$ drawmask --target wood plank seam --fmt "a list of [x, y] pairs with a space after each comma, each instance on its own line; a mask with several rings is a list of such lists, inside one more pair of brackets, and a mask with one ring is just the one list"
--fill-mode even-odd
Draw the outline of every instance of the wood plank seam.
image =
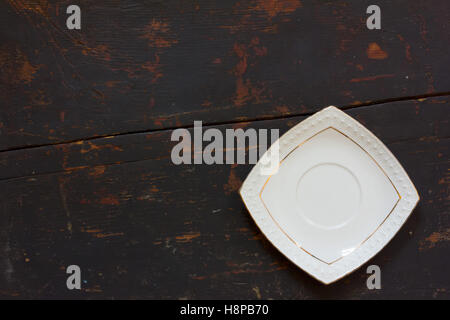
[[[188, 128], [193, 128], [193, 123], [188, 125], [169, 127], [145, 130], [141, 130], [122, 132], [112, 134], [93, 136], [80, 139], [71, 140], [42, 144], [17, 147], [0, 150], [0, 154], [6, 152], [37, 148], [41, 147], [61, 145], [86, 141], [104, 138], [135, 134], [139, 134], [168, 131], [183, 128], [190, 129]], [[351, 105], [347, 105], [339, 107], [343, 111], [362, 107], [373, 106], [393, 102], [424, 99], [429, 98], [446, 96], [450, 95], [450, 91], [446, 91], [444, 92], [434, 93], [385, 99], [360, 103]], [[227, 125], [250, 122], [268, 120], [287, 119], [300, 116], [308, 116], [313, 114], [316, 112], [307, 112], [291, 113], [287, 115], [252, 118], [241, 120], [217, 122], [213, 122], [203, 123], [203, 126], [212, 126]]]

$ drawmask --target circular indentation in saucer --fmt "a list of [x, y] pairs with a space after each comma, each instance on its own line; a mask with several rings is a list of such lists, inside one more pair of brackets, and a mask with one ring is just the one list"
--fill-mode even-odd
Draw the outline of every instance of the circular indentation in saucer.
[[296, 195], [301, 215], [312, 225], [325, 229], [336, 229], [345, 225], [357, 214], [361, 199], [361, 189], [358, 181], [354, 174], [348, 169], [338, 164], [332, 163], [323, 163], [314, 166], [306, 171], [301, 177], [298, 182]]

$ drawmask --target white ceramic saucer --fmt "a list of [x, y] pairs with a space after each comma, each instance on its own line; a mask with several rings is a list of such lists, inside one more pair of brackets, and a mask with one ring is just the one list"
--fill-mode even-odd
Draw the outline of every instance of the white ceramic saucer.
[[[257, 163], [244, 182], [240, 191], [243, 200], [253, 218], [266, 237], [290, 260], [312, 276], [325, 284], [332, 283], [364, 264], [387, 244], [401, 227], [416, 205], [419, 199], [417, 191], [406, 173], [397, 160], [381, 141], [358, 122], [335, 107], [328, 107], [299, 123], [280, 138], [276, 146], [279, 150], [276, 164], [269, 173], [262, 159]], [[274, 144], [267, 152], [273, 156], [276, 150]]]

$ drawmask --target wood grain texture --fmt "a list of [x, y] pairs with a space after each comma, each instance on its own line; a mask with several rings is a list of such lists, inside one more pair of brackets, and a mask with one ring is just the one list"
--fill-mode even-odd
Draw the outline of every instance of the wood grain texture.
[[358, 105], [380, 100], [445, 92], [449, 90], [450, 63], [448, 50], [449, 2], [445, 0], [425, 1], [377, 1], [382, 10], [382, 31], [368, 31], [365, 24], [366, 8], [372, 2], [356, 0], [349, 1], [251, 0], [227, 1], [117, 0], [107, 1], [77, 0], [82, 9], [82, 31], [70, 31], [65, 28], [66, 8], [72, 1], [26, 0], [9, 0], [0, 2], [0, 150], [77, 140], [92, 137], [192, 125], [193, 119], [212, 124], [310, 113], [330, 104], [343, 106]]
[[[170, 141], [171, 130], [96, 139], [86, 141], [0, 153], [0, 291], [1, 298], [170, 298], [174, 299], [245, 298], [255, 299], [354, 298], [450, 298], [449, 255], [449, 162], [450, 156], [449, 97], [435, 97], [349, 109], [345, 111], [362, 123], [387, 145], [407, 171], [421, 195], [421, 201], [409, 219], [392, 241], [375, 257], [359, 270], [335, 284], [324, 286], [290, 263], [265, 239], [251, 219], [238, 194], [238, 190], [251, 165], [173, 165], [170, 159], [170, 150], [175, 143]], [[300, 116], [287, 119], [255, 121], [216, 127], [222, 130], [229, 128], [280, 128], [282, 133], [305, 118]], [[83, 289], [78, 292], [67, 291], [65, 268], [72, 263], [82, 267]], [[371, 264], [380, 265], [382, 272], [382, 290], [367, 290], [365, 268]]]

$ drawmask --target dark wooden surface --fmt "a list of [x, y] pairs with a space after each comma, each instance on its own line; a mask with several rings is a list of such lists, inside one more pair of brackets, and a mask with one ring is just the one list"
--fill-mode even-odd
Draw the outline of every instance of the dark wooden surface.
[[[449, 143], [450, 60], [449, 55], [450, 6], [447, 1], [377, 1], [382, 10], [382, 31], [370, 31], [364, 26], [368, 1], [284, 1], [266, 0], [244, 1], [78, 1], [83, 13], [82, 31], [70, 31], [65, 28], [65, 8], [74, 1], [10, 1], [0, 1], [0, 298], [159, 298], [184, 299], [236, 298], [265, 299], [343, 298], [450, 298]], [[237, 192], [252, 165], [173, 165], [170, 158], [172, 128], [192, 126], [194, 120], [203, 120], [206, 126], [220, 128], [280, 128], [281, 134], [310, 114], [329, 104], [340, 106], [378, 136], [401, 162], [421, 194], [421, 201], [399, 233], [377, 256], [345, 279], [325, 287], [289, 262], [265, 239], [251, 219]], [[82, 267], [82, 291], [67, 291], [65, 267], [74, 263]], [[365, 268], [370, 264], [382, 267], [382, 290], [367, 290]]]
[[365, 26], [366, 10], [371, 1], [310, 1], [288, 0], [215, 1], [121, 0], [100, 1], [84, 0], [76, 1], [83, 9], [82, 31], [69, 31], [65, 26], [65, 8], [74, 1], [3, 0], [0, 4], [1, 45], [0, 50], [2, 108], [0, 115], [0, 150], [120, 133], [192, 125], [193, 119], [213, 123], [258, 119], [310, 112], [331, 104], [340, 106], [353, 105], [387, 99], [448, 91], [450, 68], [448, 47], [450, 23], [450, 5], [447, 0], [419, 1], [377, 1], [382, 8], [382, 31], [369, 31]]

